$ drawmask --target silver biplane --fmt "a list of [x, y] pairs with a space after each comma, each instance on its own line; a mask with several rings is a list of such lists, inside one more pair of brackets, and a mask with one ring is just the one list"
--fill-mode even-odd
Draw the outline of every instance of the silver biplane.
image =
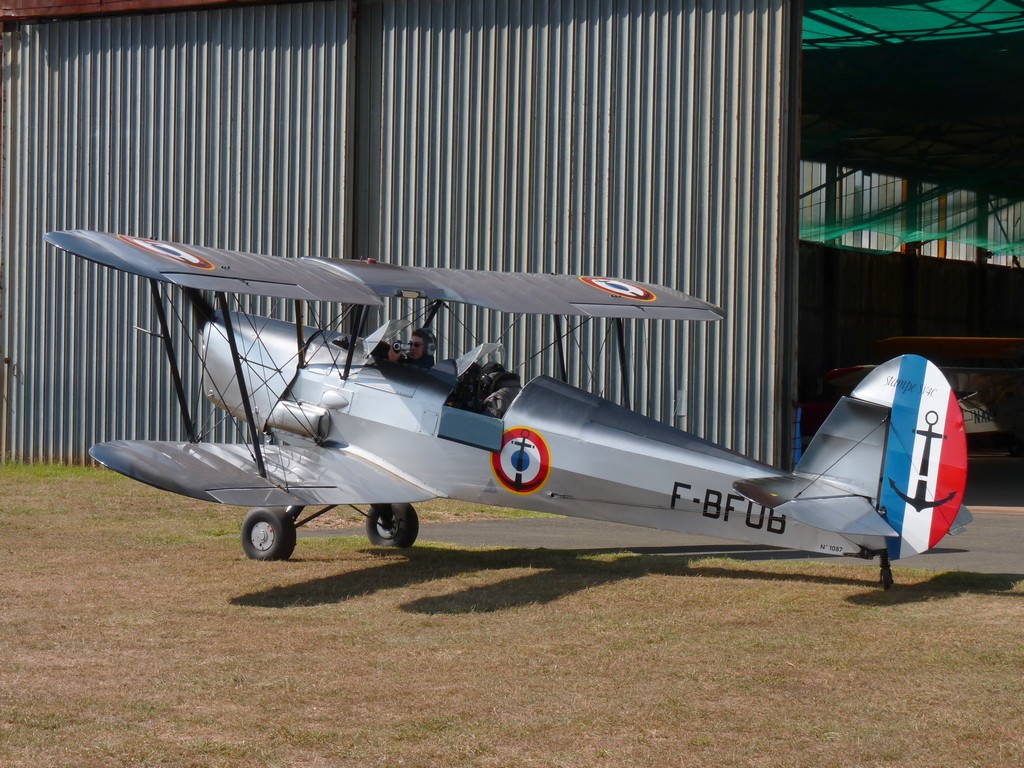
[[[45, 240], [73, 255], [149, 279], [188, 442], [114, 440], [92, 446], [90, 453], [99, 463], [141, 482], [198, 499], [252, 507], [242, 526], [242, 548], [251, 559], [288, 559], [296, 546], [296, 528], [338, 504], [365, 505], [367, 535], [374, 544], [408, 547], [417, 539], [419, 524], [412, 503], [439, 497], [707, 535], [824, 554], [880, 559], [882, 585], [892, 585], [890, 560], [926, 551], [971, 519], [962, 503], [966, 476], [966, 453], [962, 413], [942, 373], [924, 358], [907, 354], [878, 367], [834, 408], [792, 474], [764, 465], [545, 375], [524, 384], [499, 365], [500, 345], [484, 343], [456, 359], [425, 368], [393, 361], [388, 351], [403, 326], [395, 320], [363, 336], [364, 309], [393, 297], [431, 301], [427, 322], [447, 303], [467, 303], [500, 311], [566, 316], [714, 321], [723, 315], [716, 307], [672, 289], [619, 279], [404, 267], [374, 262], [317, 258], [287, 259], [85, 231], [48, 232]], [[240, 443], [201, 442], [194, 428], [159, 287], [163, 281], [182, 288], [199, 320], [204, 393], [212, 403], [243, 422], [249, 439]], [[349, 334], [232, 310], [231, 293], [341, 303], [355, 307]]]

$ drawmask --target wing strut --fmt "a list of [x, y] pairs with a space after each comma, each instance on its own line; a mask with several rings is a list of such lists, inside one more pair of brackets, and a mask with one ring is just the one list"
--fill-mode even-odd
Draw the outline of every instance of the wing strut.
[[296, 328], [298, 363], [298, 368], [306, 368], [305, 353], [305, 344], [303, 323], [304, 313], [304, 302], [300, 299], [295, 299]]
[[624, 338], [624, 324], [621, 317], [615, 317], [615, 324], [620, 364], [620, 372], [622, 384], [622, 404], [627, 408], [631, 408], [630, 402], [629, 391], [628, 369], [626, 357]]
[[364, 305], [357, 305], [356, 315], [349, 338], [349, 342], [346, 357], [343, 379], [347, 381], [350, 373], [355, 348], [357, 340], [362, 332], [365, 319], [367, 313]]
[[228, 304], [226, 293], [218, 291], [216, 295], [224, 318], [225, 328], [235, 373], [250, 435], [254, 455], [259, 475], [267, 480], [267, 474], [260, 443], [260, 433], [254, 418], [233, 330], [230, 308]]
[[568, 383], [568, 379], [566, 363], [565, 352], [563, 345], [562, 322], [562, 316], [557, 314], [553, 316], [555, 325], [556, 345], [558, 364], [560, 377], [563, 382]]
[[177, 361], [162, 299], [156, 279], [150, 277], [149, 281], [151, 293], [161, 330], [161, 334], [165, 351], [170, 365], [170, 370], [187, 436], [190, 443], [198, 443], [189, 409]]
[[444, 301], [440, 299], [435, 299], [430, 305], [429, 309], [422, 326], [424, 328], [430, 328], [431, 325], [437, 313], [444, 305]]

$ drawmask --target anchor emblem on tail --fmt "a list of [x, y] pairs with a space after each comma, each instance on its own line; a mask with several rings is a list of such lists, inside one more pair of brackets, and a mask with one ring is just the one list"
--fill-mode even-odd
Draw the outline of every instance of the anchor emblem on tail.
[[945, 434], [933, 430], [939, 419], [938, 413], [930, 410], [925, 416], [925, 420], [928, 426], [927, 430], [917, 430], [915, 433], [926, 438], [922, 456], [922, 472], [918, 480], [916, 492], [914, 497], [910, 497], [898, 489], [892, 478], [889, 478], [889, 483], [894, 492], [905, 502], [919, 512], [924, 510], [941, 506], [949, 502], [956, 495], [955, 491], [948, 494], [945, 498], [929, 501], [926, 496], [928, 480], [931, 470], [931, 452], [932, 442], [936, 439], [946, 440]]

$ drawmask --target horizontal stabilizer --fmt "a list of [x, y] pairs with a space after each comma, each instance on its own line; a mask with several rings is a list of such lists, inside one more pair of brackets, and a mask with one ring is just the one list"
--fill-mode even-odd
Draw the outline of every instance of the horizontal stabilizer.
[[829, 478], [792, 474], [749, 479], [735, 482], [733, 488], [746, 497], [767, 508], [775, 508], [795, 499], [805, 500], [823, 499], [840, 496], [848, 496], [857, 490]]
[[899, 535], [876, 511], [870, 501], [860, 496], [845, 496], [826, 499], [806, 500], [799, 499], [787, 503], [779, 509], [789, 518], [804, 524], [820, 529], [850, 536], [871, 536], [898, 537]]
[[309, 449], [293, 446], [263, 446], [268, 479], [259, 476], [248, 446], [240, 444], [184, 443], [145, 441], [114, 441], [93, 446], [89, 452], [99, 463], [131, 478], [162, 489], [203, 500], [242, 506], [281, 506], [319, 504], [357, 504], [415, 502], [434, 498], [438, 493], [400, 477], [369, 461], [346, 453], [342, 450]]
[[816, 528], [846, 535], [895, 536], [899, 534], [877, 513], [871, 500], [851, 492], [840, 483], [832, 482], [828, 479], [794, 474], [757, 478], [734, 482], [733, 489], [764, 507], [777, 509], [791, 519]]
[[966, 506], [961, 506], [955, 519], [947, 535], [958, 535], [964, 532], [965, 527], [972, 522], [974, 518], [972, 514]]

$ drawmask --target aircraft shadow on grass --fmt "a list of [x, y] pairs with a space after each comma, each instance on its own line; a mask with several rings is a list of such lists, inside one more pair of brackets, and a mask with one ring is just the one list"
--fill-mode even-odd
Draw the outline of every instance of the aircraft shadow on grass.
[[927, 580], [916, 584], [905, 584], [891, 590], [873, 595], [866, 592], [848, 596], [848, 601], [855, 604], [873, 606], [887, 606], [908, 604], [969, 595], [1011, 597], [1024, 598], [1024, 592], [1014, 588], [1024, 581], [1024, 574], [1000, 574], [963, 571], [944, 571], [937, 572]]
[[[1021, 595], [1011, 591], [1024, 576], [941, 572], [921, 583], [898, 585], [897, 589], [881, 592], [870, 570], [863, 579], [804, 572], [782, 572], [733, 568], [707, 558], [722, 557], [750, 560], [781, 559], [782, 552], [757, 547], [673, 547], [669, 548], [644, 548], [637, 556], [609, 560], [609, 555], [638, 550], [562, 550], [528, 549], [467, 550], [423, 548], [401, 551], [364, 550], [380, 562], [352, 571], [246, 594], [230, 600], [234, 606], [274, 608], [336, 604], [382, 592], [452, 579], [456, 590], [438, 584], [444, 592], [411, 600], [400, 607], [407, 612], [440, 615], [496, 612], [525, 606], [551, 603], [584, 590], [652, 575], [719, 578], [861, 587], [865, 590], [845, 598], [857, 604], [886, 606], [972, 594]], [[474, 574], [510, 570], [508, 577], [483, 584], [466, 584]], [[670, 552], [675, 556], [663, 557], [652, 552]]]

